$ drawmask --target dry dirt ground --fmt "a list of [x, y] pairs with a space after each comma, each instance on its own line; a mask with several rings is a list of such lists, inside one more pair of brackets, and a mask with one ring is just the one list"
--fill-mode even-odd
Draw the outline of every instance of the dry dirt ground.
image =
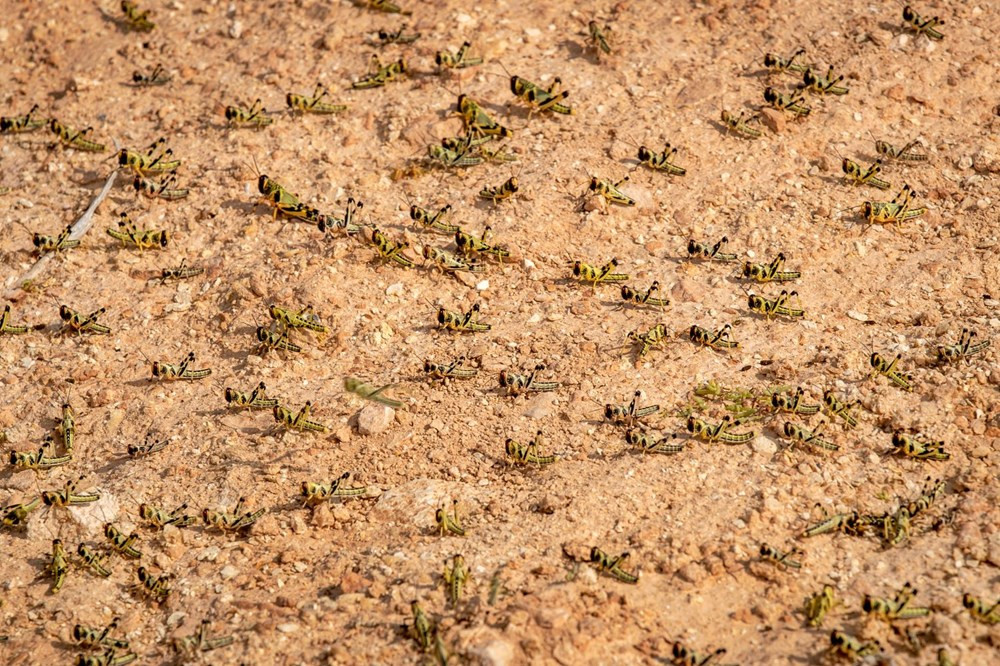
[[[144, 2], [158, 25], [150, 35], [121, 30], [115, 2], [7, 2], [0, 31], [2, 115], [37, 112], [135, 148], [166, 136], [191, 197], [177, 202], [148, 202], [120, 183], [104, 201], [82, 246], [57, 257], [27, 292], [16, 287], [35, 259], [30, 231], [54, 235], [87, 207], [114, 163], [103, 156], [51, 148], [49, 131], [0, 137], [2, 289], [14, 303], [13, 322], [47, 323], [46, 329], [0, 339], [0, 422], [9, 450], [36, 450], [68, 396], [78, 416], [72, 464], [40, 473], [7, 469], [0, 476], [0, 503], [20, 503], [83, 475], [80, 488], [102, 494], [96, 505], [33, 511], [25, 529], [2, 530], [0, 660], [6, 664], [71, 663], [73, 624], [105, 625], [115, 617], [144, 664], [171, 661], [170, 638], [191, 635], [203, 619], [236, 642], [199, 658], [214, 664], [388, 664], [433, 662], [401, 628], [419, 599], [456, 664], [667, 664], [675, 639], [701, 652], [727, 648], [720, 664], [821, 664], [833, 628], [882, 641], [890, 664], [932, 664], [942, 645], [964, 666], [991, 663], [1000, 635], [961, 608], [965, 591], [992, 603], [1000, 595], [998, 342], [968, 363], [935, 366], [934, 351], [971, 327], [982, 340], [1000, 333], [1000, 268], [997, 5], [989, 2], [923, 2], [916, 10], [945, 19], [940, 43], [902, 33], [896, 2], [504, 2], [404, 1], [414, 12], [408, 20], [338, 2]], [[309, 204], [338, 215], [350, 195], [365, 202], [363, 220], [418, 248], [450, 239], [414, 228], [406, 201], [455, 206], [453, 220], [477, 234], [487, 223], [515, 258], [471, 280], [377, 263], [372, 245], [343, 236], [325, 240], [313, 225], [274, 221], [255, 189], [251, 160]], [[857, 429], [826, 426], [838, 452], [788, 451], [780, 414], [749, 422], [757, 437], [741, 446], [687, 440], [683, 412], [717, 423], [725, 412], [718, 402], [694, 403], [692, 390], [710, 380], [732, 387], [802, 386], [813, 404], [827, 388], [860, 403]], [[720, 108], [756, 113], [765, 84], [791, 90], [795, 77], [761, 71], [763, 50], [789, 55], [800, 45], [810, 61], [845, 74], [847, 96], [807, 97], [813, 113], [753, 142], [722, 131]], [[509, 145], [520, 161], [391, 179], [392, 172], [461, 125], [451, 111], [461, 90], [515, 130]], [[753, 316], [743, 287], [774, 297], [782, 287], [738, 280], [739, 265], [687, 261], [689, 238], [713, 243], [724, 235], [741, 262], [785, 254], [807, 314], [803, 322]], [[898, 547], [844, 534], [797, 537], [821, 510], [882, 513], [918, 496], [929, 476], [947, 488]], [[114, 555], [110, 579], [96, 578], [74, 560], [78, 542], [104, 549], [103, 523], [140, 532], [141, 565], [174, 576], [168, 600], [159, 606], [135, 592], [137, 562]], [[138, 525], [137, 504], [227, 509], [239, 498], [268, 512], [246, 535], [230, 536], [198, 526], [156, 532]], [[601, 416], [604, 402], [626, 402], [637, 388], [662, 409], [646, 425], [686, 446], [677, 456], [636, 454]], [[325, 340], [300, 334], [304, 352], [257, 354], [254, 330], [272, 304], [311, 305], [333, 332]], [[269, 412], [227, 412], [222, 387], [248, 390], [259, 381], [294, 409], [310, 399], [329, 434], [275, 433]], [[614, 256], [637, 288], [658, 280], [670, 306], [620, 309], [617, 286], [592, 287], [570, 280], [569, 260], [602, 264]], [[919, 138], [927, 165], [885, 164], [888, 192], [843, 183], [838, 152], [868, 166], [876, 157], [870, 132], [897, 145]], [[423, 35], [414, 45], [380, 49], [384, 61], [406, 55], [413, 74], [374, 91], [347, 89], [366, 70], [376, 30], [406, 23]], [[934, 615], [904, 623], [924, 645], [917, 654], [886, 624], [861, 613], [863, 595], [890, 596], [908, 580]], [[342, 391], [348, 374], [386, 385], [408, 402], [379, 433], [358, 433], [359, 399]], [[529, 114], [511, 95], [505, 69], [544, 84], [561, 77], [576, 115]], [[906, 182], [928, 213], [902, 225], [865, 225], [856, 207], [867, 199], [887, 201]], [[298, 496], [301, 481], [329, 481], [349, 470], [369, 497], [303, 509]], [[143, 227], [170, 230], [167, 251], [125, 251], [105, 233], [124, 209]], [[565, 385], [553, 393], [508, 398], [498, 390], [498, 373], [537, 365]], [[350, 108], [334, 117], [286, 115], [284, 92], [308, 93], [321, 80]], [[508, 467], [502, 450], [507, 436], [527, 442], [540, 428], [559, 462], [542, 469]], [[931, 463], [887, 454], [896, 429], [944, 441], [951, 460]], [[655, 148], [672, 141], [688, 174], [677, 178], [638, 167], [630, 138]], [[424, 359], [446, 362], [460, 355], [482, 358], [478, 377], [441, 386], [420, 377]], [[111, 336], [60, 335], [59, 303], [87, 312], [104, 306]], [[468, 336], [434, 329], [437, 305], [465, 311], [476, 302], [493, 330]], [[641, 580], [630, 586], [580, 563], [594, 546], [630, 556]], [[591, 175], [618, 180], [638, 205], [603, 210], [579, 199]], [[466, 40], [487, 62], [443, 79], [434, 74], [433, 52]], [[148, 358], [177, 363], [190, 349], [212, 378], [190, 382], [153, 382]], [[261, 130], [226, 128], [223, 107], [260, 97], [277, 122]], [[682, 334], [693, 324], [716, 328], [729, 322], [740, 347], [727, 353], [697, 348]], [[871, 345], [914, 374], [912, 393], [868, 375]], [[461, 552], [472, 574], [458, 608], [447, 602], [441, 574], [446, 558]], [[803, 598], [831, 582], [839, 603], [817, 629], [804, 622]], [[75, 554], [63, 589], [53, 595], [44, 571], [56, 536]], [[670, 340], [638, 362], [624, 335], [663, 321]], [[467, 535], [440, 537], [434, 532], [434, 509], [457, 498]], [[801, 570], [780, 570], [758, 559], [760, 543], [803, 550]], [[585, 46], [587, 20], [609, 22], [614, 54], [598, 59]], [[515, 201], [485, 206], [474, 194], [515, 174], [522, 186]], [[161, 62], [174, 78], [164, 87], [132, 88], [131, 73]], [[206, 273], [164, 286], [154, 277], [183, 258]], [[149, 434], [170, 439], [167, 449], [140, 460], [124, 455]], [[793, 418], [811, 429], [828, 417]]]

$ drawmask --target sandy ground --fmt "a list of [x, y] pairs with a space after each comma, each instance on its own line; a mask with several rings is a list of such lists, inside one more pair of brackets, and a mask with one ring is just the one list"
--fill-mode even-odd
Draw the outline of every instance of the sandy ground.
[[[30, 231], [55, 235], [84, 211], [113, 164], [106, 156], [52, 149], [48, 131], [0, 137], [0, 260], [3, 291], [13, 290], [13, 322], [45, 323], [46, 329], [0, 340], [0, 425], [10, 450], [37, 450], [67, 397], [78, 415], [73, 463], [45, 472], [0, 472], [0, 503], [20, 503], [83, 475], [80, 488], [102, 493], [96, 505], [33, 511], [25, 529], [2, 532], [0, 661], [9, 664], [71, 663], [74, 623], [102, 626], [115, 617], [143, 663], [168, 663], [170, 638], [191, 635], [203, 619], [236, 642], [199, 658], [214, 664], [393, 664], [432, 661], [401, 628], [419, 599], [456, 664], [624, 664], [668, 662], [673, 640], [702, 652], [727, 648], [719, 663], [802, 664], [823, 662], [831, 628], [883, 641], [887, 663], [932, 664], [942, 645], [964, 666], [990, 663], [1000, 635], [962, 610], [966, 591], [993, 603], [1000, 594], [998, 344], [966, 363], [934, 365], [936, 345], [954, 343], [965, 326], [986, 340], [1000, 332], [997, 105], [999, 16], [991, 3], [924, 3], [916, 10], [945, 19], [941, 43], [900, 33], [900, 6], [893, 2], [779, 2], [470, 3], [408, 0], [410, 19], [361, 10], [345, 2], [145, 2], [158, 26], [149, 35], [123, 31], [115, 3], [6, 1], [0, 35], [3, 116], [37, 111], [135, 149], [163, 136], [183, 164], [177, 178], [192, 194], [179, 202], [148, 202], [122, 184], [104, 201], [82, 246], [57, 257], [27, 293], [15, 288], [35, 259]], [[349, 196], [365, 201], [363, 220], [418, 248], [450, 239], [414, 228], [406, 202], [455, 207], [453, 220], [477, 234], [487, 223], [515, 257], [471, 279], [376, 263], [372, 246], [344, 236], [325, 241], [313, 225], [275, 221], [257, 198], [252, 161], [311, 205], [339, 215]], [[779, 414], [748, 423], [756, 438], [737, 446], [687, 440], [682, 413], [719, 422], [720, 402], [694, 403], [692, 390], [710, 380], [732, 387], [802, 386], [811, 404], [827, 389], [860, 403], [857, 429], [826, 426], [838, 452], [789, 451]], [[722, 131], [720, 109], [756, 113], [766, 84], [790, 91], [796, 79], [760, 68], [764, 50], [790, 54], [800, 45], [810, 61], [845, 74], [848, 96], [808, 97], [812, 115], [752, 142]], [[516, 133], [508, 143], [520, 161], [391, 179], [428, 144], [461, 129], [452, 111], [458, 91], [468, 93]], [[63, 589], [53, 596], [45, 573], [53, 538], [105, 548], [104, 522], [140, 532], [141, 565], [174, 578], [161, 606], [135, 592], [137, 563], [113, 554], [111, 578], [99, 579], [73, 561]], [[689, 239], [714, 243], [724, 235], [740, 260], [768, 261], [782, 251], [807, 315], [803, 322], [750, 314], [744, 287], [773, 298], [782, 287], [739, 281], [738, 265], [687, 261]], [[882, 513], [918, 496], [929, 476], [947, 489], [895, 548], [843, 534], [796, 538], [820, 510]], [[137, 504], [224, 509], [240, 498], [268, 513], [243, 537], [198, 526], [156, 532], [139, 526]], [[661, 411], [645, 421], [651, 433], [678, 434], [680, 455], [638, 455], [602, 417], [602, 404], [627, 402], [637, 388]], [[254, 330], [271, 304], [313, 306], [332, 334], [298, 336], [305, 352], [257, 354]], [[222, 387], [247, 391], [259, 381], [295, 410], [308, 400], [329, 434], [275, 433], [269, 412], [228, 413]], [[592, 288], [569, 279], [573, 259], [600, 265], [614, 257], [639, 289], [658, 279], [669, 307], [620, 309], [617, 286]], [[897, 145], [919, 138], [927, 165], [885, 164], [888, 192], [843, 183], [839, 155], [869, 165], [876, 157], [870, 132]], [[405, 23], [423, 35], [414, 45], [381, 48], [383, 61], [408, 57], [413, 76], [374, 90], [345, 89], [366, 71], [375, 31]], [[863, 595], [890, 596], [909, 580], [932, 617], [896, 623], [920, 636], [917, 654], [885, 624], [860, 612]], [[505, 69], [543, 84], [562, 78], [575, 116], [533, 115], [511, 97]], [[866, 200], [888, 201], [907, 182], [929, 212], [900, 226], [867, 226], [856, 207]], [[380, 424], [378, 408], [360, 414], [374, 434], [357, 430], [362, 401], [341, 389], [348, 374], [391, 389], [408, 404]], [[125, 251], [104, 232], [126, 209], [141, 227], [170, 230], [168, 250]], [[349, 470], [367, 497], [304, 509], [298, 497], [301, 481], [329, 481]], [[320, 80], [350, 109], [335, 117], [281, 113], [286, 91], [308, 94]], [[508, 467], [503, 455], [507, 436], [526, 443], [540, 428], [559, 462], [542, 469]], [[522, 371], [540, 363], [559, 391], [513, 398], [498, 391], [499, 370]], [[590, 175], [616, 180], [627, 174], [634, 208], [579, 206]], [[944, 442], [951, 460], [931, 463], [887, 454], [896, 429]], [[88, 312], [104, 306], [111, 336], [59, 335], [58, 304]], [[441, 386], [421, 377], [424, 358], [444, 363], [462, 355], [482, 358], [478, 377]], [[688, 175], [674, 178], [638, 167], [631, 139], [657, 149], [671, 141]], [[630, 555], [640, 583], [629, 586], [580, 563], [593, 547]], [[466, 336], [433, 328], [438, 305], [464, 311], [476, 303], [492, 331]], [[261, 97], [277, 121], [261, 131], [226, 128], [222, 108]], [[189, 350], [214, 374], [201, 382], [152, 381], [149, 359], [178, 363]], [[434, 75], [433, 53], [467, 39], [487, 63], [452, 76]], [[729, 322], [741, 347], [728, 353], [696, 348], [682, 334], [693, 324], [715, 329]], [[868, 375], [871, 346], [914, 373], [912, 393]], [[458, 608], [446, 602], [442, 563], [460, 552], [472, 575]], [[671, 338], [637, 362], [624, 334], [663, 321]], [[801, 605], [828, 582], [840, 601], [818, 629], [807, 626]], [[803, 550], [802, 569], [783, 571], [758, 560], [760, 543]], [[433, 510], [457, 498], [467, 536], [437, 536]], [[522, 184], [516, 200], [496, 206], [475, 201], [475, 192], [513, 176]], [[613, 54], [598, 60], [585, 46], [588, 19], [610, 23]], [[131, 88], [131, 72], [161, 63], [174, 78], [164, 87]], [[166, 285], [152, 278], [184, 259], [206, 273]], [[167, 449], [138, 460], [125, 455], [150, 434], [171, 439]], [[795, 417], [808, 429], [829, 418]]]

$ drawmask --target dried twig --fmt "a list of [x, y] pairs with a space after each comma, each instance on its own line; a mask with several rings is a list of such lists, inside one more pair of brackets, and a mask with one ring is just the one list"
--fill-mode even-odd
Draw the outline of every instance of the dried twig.
[[[69, 239], [74, 240], [82, 238], [92, 225], [95, 211], [110, 191], [117, 178], [118, 169], [114, 168], [110, 173], [102, 189], [92, 201], [89, 207], [72, 226]], [[18, 281], [13, 288], [5, 294], [5, 300], [16, 301], [25, 293], [23, 289], [24, 285], [32, 283], [44, 270], [54, 254], [45, 252], [34, 264]], [[120, 149], [118, 141], [113, 139], [116, 152]]]

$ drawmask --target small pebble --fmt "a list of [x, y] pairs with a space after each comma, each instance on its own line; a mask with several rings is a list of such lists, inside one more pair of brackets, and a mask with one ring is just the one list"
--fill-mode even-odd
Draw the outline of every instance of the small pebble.
[[379, 433], [385, 431], [393, 421], [395, 412], [392, 407], [373, 402], [368, 402], [361, 410], [358, 415], [357, 423], [358, 431], [361, 435], [370, 435]]
[[787, 122], [782, 112], [775, 109], [765, 108], [760, 111], [762, 121], [765, 126], [773, 132], [777, 133], [781, 133], [785, 130]]

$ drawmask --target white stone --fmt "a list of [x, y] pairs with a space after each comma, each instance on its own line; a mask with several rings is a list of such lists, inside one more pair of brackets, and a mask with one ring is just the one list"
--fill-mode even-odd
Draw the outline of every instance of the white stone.
[[105, 490], [80, 489], [84, 492], [100, 492], [100, 499], [94, 502], [69, 507], [68, 511], [73, 521], [90, 531], [100, 531], [105, 523], [114, 522], [118, 517], [120, 510], [120, 506], [116, 496]]
[[764, 435], [760, 435], [753, 440], [752, 447], [755, 452], [765, 455], [774, 455], [778, 449], [776, 442]]
[[362, 435], [370, 435], [379, 433], [385, 431], [393, 421], [395, 412], [393, 408], [374, 402], [369, 402], [360, 411], [358, 415], [358, 432]]
[[437, 507], [447, 498], [455, 494], [455, 486], [442, 481], [423, 478], [418, 478], [388, 490], [382, 494], [373, 508], [374, 518], [380, 521], [395, 521], [401, 524], [413, 525], [419, 529], [427, 529], [435, 524], [434, 517]]
[[219, 555], [220, 551], [219, 547], [215, 546], [209, 546], [202, 551], [196, 558], [200, 561], [215, 561]]
[[509, 642], [501, 639], [494, 639], [483, 645], [474, 647], [470, 650], [478, 659], [478, 663], [484, 666], [507, 666], [513, 663], [514, 657], [514, 648]]
[[581, 564], [577, 574], [577, 578], [583, 585], [592, 586], [597, 584], [598, 578], [597, 574], [594, 568], [585, 564]]

